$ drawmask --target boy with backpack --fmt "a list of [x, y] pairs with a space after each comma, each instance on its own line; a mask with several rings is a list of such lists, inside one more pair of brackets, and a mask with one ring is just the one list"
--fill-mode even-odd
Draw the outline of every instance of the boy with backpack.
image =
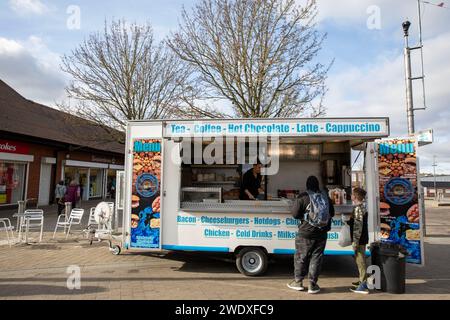
[[366, 258], [365, 251], [369, 241], [368, 232], [368, 216], [364, 201], [366, 196], [366, 191], [361, 188], [354, 188], [352, 194], [352, 199], [354, 206], [352, 217], [347, 223], [350, 227], [350, 232], [352, 239], [352, 246], [355, 254], [354, 255], [359, 273], [359, 281], [352, 283], [354, 287], [350, 289], [353, 292], [363, 294], [368, 294], [369, 292], [367, 285]]
[[318, 280], [321, 269], [324, 252], [327, 240], [327, 234], [331, 227], [331, 221], [334, 214], [334, 208], [326, 192], [320, 190], [318, 179], [314, 176], [310, 176], [307, 180], [306, 184], [307, 192], [301, 194], [298, 200], [299, 211], [295, 214], [293, 218], [300, 219], [299, 230], [295, 240], [295, 245], [296, 251], [294, 257], [294, 280], [286, 286], [292, 289], [299, 291], [305, 291], [306, 289], [303, 285], [303, 280], [308, 276], [309, 280], [308, 293], [313, 294], [320, 292], [320, 288], [318, 285]]

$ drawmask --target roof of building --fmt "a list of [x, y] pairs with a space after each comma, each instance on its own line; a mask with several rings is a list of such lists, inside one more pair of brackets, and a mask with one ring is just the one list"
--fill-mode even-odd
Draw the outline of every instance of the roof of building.
[[[450, 175], [445, 175], [441, 176], [436, 176], [436, 182], [439, 182], [450, 183]], [[421, 180], [423, 182], [434, 182], [435, 180], [434, 176], [428, 176], [426, 177], [422, 177]]]
[[[437, 180], [436, 184], [436, 188], [446, 189], [450, 189], [450, 182], [438, 182]], [[430, 181], [422, 181], [421, 183], [423, 187], [430, 188], [434, 189], [434, 182]]]
[[107, 133], [103, 129], [91, 122], [55, 109], [26, 99], [0, 79], [0, 131], [4, 131], [63, 143], [71, 145], [84, 147], [98, 150], [124, 154], [124, 145], [112, 140]]

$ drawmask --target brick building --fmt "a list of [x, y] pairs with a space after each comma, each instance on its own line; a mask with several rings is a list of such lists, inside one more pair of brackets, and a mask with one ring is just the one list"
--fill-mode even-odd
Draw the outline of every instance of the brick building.
[[107, 198], [111, 185], [115, 184], [115, 175], [117, 170], [122, 170], [124, 161], [124, 146], [111, 140], [102, 129], [87, 121], [49, 107], [27, 100], [0, 79], [0, 208], [7, 206], [16, 205], [18, 200], [32, 199], [42, 205], [50, 204], [54, 199], [54, 188], [58, 181], [63, 180], [67, 183], [72, 180], [76, 180], [81, 186], [84, 200], [95, 198]]

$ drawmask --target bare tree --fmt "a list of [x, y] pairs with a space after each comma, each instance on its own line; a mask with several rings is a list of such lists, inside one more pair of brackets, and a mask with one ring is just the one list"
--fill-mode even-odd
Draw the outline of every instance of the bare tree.
[[59, 106], [64, 110], [90, 121], [103, 128], [113, 139], [123, 142], [123, 130], [128, 120], [151, 119], [179, 117], [207, 117], [212, 115], [207, 108], [199, 108], [194, 106], [198, 93], [195, 81], [191, 76], [192, 68], [183, 61], [162, 41], [158, 43], [154, 38], [152, 29], [150, 25], [129, 24], [124, 21], [114, 21], [109, 24], [105, 22], [104, 31], [91, 35], [69, 55], [64, 55], [62, 59], [62, 69], [70, 75], [72, 80], [66, 90], [71, 103]]
[[323, 114], [322, 98], [327, 90], [324, 83], [329, 67], [314, 61], [321, 48], [325, 35], [317, 30], [315, 21], [317, 9], [315, 0], [307, 0], [303, 6], [297, 5], [297, 0], [201, 0], [189, 13], [183, 8], [179, 30], [172, 35], [169, 45], [179, 57], [197, 69], [199, 79], [204, 86], [209, 97], [231, 100], [234, 116], [249, 117], [287, 117], [303, 115], [316, 116]]

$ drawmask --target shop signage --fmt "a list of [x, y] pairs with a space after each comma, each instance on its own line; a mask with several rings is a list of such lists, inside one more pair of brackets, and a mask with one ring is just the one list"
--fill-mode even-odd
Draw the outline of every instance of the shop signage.
[[161, 249], [161, 218], [160, 201], [161, 179], [161, 140], [157, 139], [140, 139], [133, 142], [133, 187], [131, 203], [132, 210], [131, 219], [131, 237], [130, 246], [134, 248], [157, 249]]
[[0, 139], [0, 152], [8, 153], [21, 154], [29, 154], [29, 146], [23, 143], [13, 141], [3, 140]]
[[388, 118], [374, 118], [370, 119], [301, 119], [261, 120], [228, 120], [222, 121], [218, 120], [204, 121], [179, 121], [167, 122], [165, 126], [164, 133], [166, 137], [212, 136], [256, 136], [263, 135], [286, 136], [350, 136], [373, 137], [384, 137], [389, 135], [389, 123]]
[[404, 139], [396, 139], [384, 140], [378, 143], [379, 197], [381, 240], [385, 242], [400, 244], [408, 251], [407, 262], [414, 264], [423, 264], [423, 244], [422, 213], [419, 204], [418, 187], [417, 152], [417, 146], [415, 138], [406, 138]]
[[109, 163], [113, 163], [113, 160], [109, 158], [104, 158], [93, 155], [92, 154], [91, 161], [94, 162]]

